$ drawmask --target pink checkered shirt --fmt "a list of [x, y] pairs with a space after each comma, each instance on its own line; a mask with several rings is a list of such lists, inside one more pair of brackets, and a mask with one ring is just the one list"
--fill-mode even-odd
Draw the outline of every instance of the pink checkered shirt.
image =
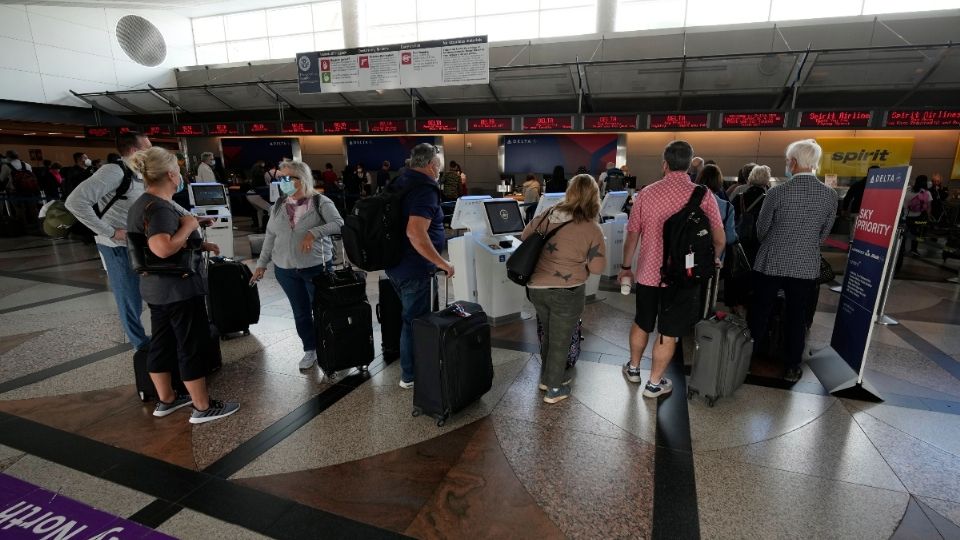
[[[634, 269], [635, 279], [638, 284], [648, 286], [658, 286], [660, 282], [660, 272], [663, 254], [663, 225], [668, 218], [680, 210], [687, 202], [695, 187], [685, 171], [673, 171], [646, 187], [637, 194], [630, 215], [627, 231], [640, 233], [639, 259]], [[703, 198], [701, 205], [713, 228], [724, 228], [715, 197], [708, 191]], [[625, 260], [624, 265], [630, 264]]]

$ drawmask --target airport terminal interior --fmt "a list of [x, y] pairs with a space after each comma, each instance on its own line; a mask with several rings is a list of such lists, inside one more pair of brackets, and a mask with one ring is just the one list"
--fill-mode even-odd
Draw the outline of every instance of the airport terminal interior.
[[[0, 539], [464, 538], [741, 538], [960, 539], [960, 50], [960, 2], [953, 0], [712, 1], [708, 0], [19, 0], [0, 4], [0, 453]], [[627, 229], [643, 190], [664, 176], [664, 148], [679, 139], [693, 147], [692, 181], [715, 169], [737, 233], [748, 209], [731, 193], [764, 165], [779, 194], [803, 179], [786, 154], [793, 142], [813, 139], [823, 152], [813, 171], [839, 204], [820, 251], [822, 267], [808, 312], [795, 317], [780, 299], [765, 336], [753, 335], [732, 389], [719, 395], [697, 389], [705, 365], [725, 365], [734, 347], [710, 348], [700, 328], [742, 321], [754, 304], [732, 305], [733, 271], [725, 268], [716, 305], [701, 293], [705, 317], [682, 336], [666, 371], [673, 393], [648, 398], [649, 385], [628, 381], [637, 294], [621, 276]], [[142, 264], [141, 286], [159, 277], [153, 241], [137, 249], [135, 232], [115, 244], [103, 234], [121, 225], [88, 226], [74, 200], [130, 164], [127, 141], [169, 150], [184, 181], [172, 200], [203, 221], [204, 236], [226, 259], [203, 259], [211, 344], [218, 345], [222, 365], [204, 370], [211, 399], [241, 404], [233, 414], [205, 423], [189, 405], [162, 417], [152, 383], [141, 384], [137, 369], [148, 353], [136, 351], [119, 305], [130, 291], [106, 269]], [[335, 280], [364, 266], [348, 233], [278, 249], [275, 231], [311, 218], [330, 228], [328, 210], [346, 218], [350, 231], [396, 179], [428, 170], [414, 156], [425, 147], [438, 162], [445, 258], [456, 272], [435, 282], [436, 311], [412, 324], [417, 378], [407, 389], [399, 353], [400, 299], [383, 266], [355, 275], [363, 339], [353, 339], [356, 314], [335, 330]], [[581, 331], [571, 339], [568, 397], [546, 403], [537, 309], [506, 269], [526, 224], [565, 202], [566, 182], [582, 172], [598, 179], [605, 268], [585, 281]], [[320, 361], [304, 368], [303, 314], [292, 306], [287, 269], [257, 261], [265, 245], [279, 261], [319, 255], [321, 245], [339, 273], [317, 273], [312, 331]], [[468, 356], [493, 363], [490, 386], [439, 420], [421, 408], [432, 368], [446, 401], [478, 380], [452, 380]], [[489, 339], [446, 347], [453, 330], [426, 344], [441, 313], [468, 321], [473, 303], [484, 311]], [[781, 326], [806, 319], [802, 371], [792, 378]], [[305, 180], [289, 178], [301, 161], [322, 197], [288, 205]], [[643, 382], [650, 380], [656, 337], [651, 337], [639, 363]], [[220, 320], [255, 305], [255, 317], [237, 327], [219, 327]], [[151, 336], [157, 311], [142, 303], [139, 323]], [[137, 205], [123, 193], [102, 220]], [[320, 367], [347, 357], [363, 359], [341, 370]], [[231, 292], [224, 266], [246, 277]], [[780, 246], [800, 267], [801, 246]], [[922, 190], [931, 200], [921, 209], [912, 200]]]

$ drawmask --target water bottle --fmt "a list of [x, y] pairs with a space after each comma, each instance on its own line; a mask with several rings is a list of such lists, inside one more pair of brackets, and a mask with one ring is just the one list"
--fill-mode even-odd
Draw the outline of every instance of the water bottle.
[[632, 276], [628, 275], [624, 276], [620, 279], [620, 291], [622, 295], [628, 295], [631, 293], [632, 283]]

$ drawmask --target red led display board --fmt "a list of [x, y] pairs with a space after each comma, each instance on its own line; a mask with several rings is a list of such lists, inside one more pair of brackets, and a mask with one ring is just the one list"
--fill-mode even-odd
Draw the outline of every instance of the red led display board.
[[729, 113], [723, 113], [721, 119], [721, 128], [747, 129], [770, 128], [783, 128], [785, 124], [786, 116], [785, 112], [775, 111], [769, 112]]
[[114, 132], [112, 128], [108, 127], [90, 126], [86, 126], [84, 129], [84, 133], [86, 137], [91, 138], [114, 138]]
[[360, 121], [324, 121], [322, 125], [323, 134], [329, 134], [333, 135], [340, 134], [359, 134], [361, 131], [361, 125]]
[[405, 120], [368, 120], [368, 133], [402, 133], [407, 131], [407, 124]]
[[587, 130], [635, 130], [637, 126], [637, 115], [585, 115], [584, 118], [583, 128]]
[[203, 124], [182, 124], [180, 125], [176, 125], [174, 129], [174, 134], [178, 136], [188, 137], [189, 136], [201, 136], [205, 135], [205, 132]]
[[117, 130], [118, 135], [120, 135], [128, 133], [135, 131], [135, 128], [126, 126], [121, 126], [117, 128]]
[[316, 122], [310, 121], [286, 121], [281, 123], [281, 133], [284, 134], [312, 135], [317, 133]]
[[244, 124], [244, 133], [248, 135], [274, 135], [279, 133], [279, 125], [275, 122], [252, 122]]
[[648, 114], [647, 128], [651, 130], [674, 130], [697, 129], [708, 129], [710, 117], [708, 113], [675, 113], [659, 114]]
[[931, 127], [948, 128], [955, 128], [960, 127], [960, 110], [890, 110], [886, 116], [885, 127], [927, 128]]
[[467, 119], [467, 131], [513, 131], [513, 120], [509, 117], [488, 117], [486, 118], [471, 118]]
[[225, 136], [240, 135], [240, 127], [238, 123], [215, 123], [213, 124], [207, 124], [207, 131], [208, 135], [217, 136]]
[[173, 131], [170, 125], [145, 125], [140, 127], [141, 133], [149, 137], [170, 136], [172, 135]]
[[573, 130], [573, 125], [572, 116], [566, 115], [564, 116], [537, 116], [523, 117], [522, 122], [522, 131], [539, 131], [562, 130]]
[[444, 133], [456, 133], [458, 130], [458, 120], [455, 118], [434, 118], [430, 119], [416, 119], [416, 131], [419, 132]]
[[872, 115], [871, 111], [802, 111], [799, 117], [798, 126], [802, 128], [865, 128], [870, 126]]

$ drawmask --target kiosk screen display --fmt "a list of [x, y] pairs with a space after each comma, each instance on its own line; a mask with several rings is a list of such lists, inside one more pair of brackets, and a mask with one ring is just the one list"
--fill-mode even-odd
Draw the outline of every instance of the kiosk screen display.
[[494, 200], [484, 202], [484, 207], [490, 228], [491, 235], [496, 236], [515, 234], [521, 233], [524, 228], [524, 220], [518, 202], [514, 200]]
[[189, 186], [193, 195], [193, 203], [195, 207], [212, 206], [227, 206], [227, 199], [223, 186], [219, 184], [215, 185], [201, 185], [193, 184]]

